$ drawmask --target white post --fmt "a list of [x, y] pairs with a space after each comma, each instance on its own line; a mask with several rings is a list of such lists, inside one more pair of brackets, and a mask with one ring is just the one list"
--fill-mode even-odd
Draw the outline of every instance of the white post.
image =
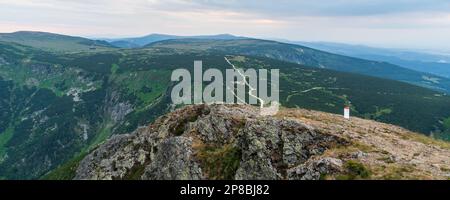
[[350, 119], [350, 107], [346, 106], [344, 109], [344, 118], [346, 119]]

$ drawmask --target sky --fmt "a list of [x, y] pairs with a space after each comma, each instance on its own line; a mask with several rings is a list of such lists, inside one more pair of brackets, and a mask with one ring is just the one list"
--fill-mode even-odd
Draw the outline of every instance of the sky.
[[241, 36], [284, 39], [296, 41], [326, 41], [394, 48], [430, 49], [450, 52], [450, 0], [222, 0], [95, 0], [0, 0], [0, 32], [11, 32], [23, 30], [41, 31], [88, 37], [120, 37], [139, 36], [155, 33], [182, 35], [202, 35], [227, 33]]

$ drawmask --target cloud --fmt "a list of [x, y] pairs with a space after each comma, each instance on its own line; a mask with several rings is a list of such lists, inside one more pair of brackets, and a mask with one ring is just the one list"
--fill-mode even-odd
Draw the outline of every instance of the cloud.
[[0, 5], [7, 6], [16, 6], [31, 7], [53, 9], [61, 9], [73, 11], [78, 11], [116, 14], [138, 12], [145, 12], [154, 10], [165, 11], [193, 11], [200, 12], [210, 10], [217, 10], [237, 12], [244, 12], [272, 16], [289, 16], [293, 17], [304, 16], [359, 16], [378, 15], [402, 13], [415, 12], [450, 12], [450, 1], [446, 0], [340, 0], [241, 0], [97, 0], [95, 1], [87, 0], [17, 0], [13, 1], [7, 0], [0, 0]]
[[360, 0], [281, 0], [274, 1], [272, 0], [230, 0], [226, 1], [216, 0], [180, 0], [176, 2], [182, 2], [199, 7], [209, 8], [224, 9], [239, 11], [253, 12], [272, 15], [307, 16], [359, 16], [376, 15], [411, 12], [449, 12], [450, 8], [450, 1], [446, 0]]
[[430, 46], [442, 48], [450, 48], [445, 45], [450, 43], [450, 5], [450, 1], [446, 0], [291, 0], [135, 0], [16, 0], [0, 0], [0, 32], [10, 32], [20, 30], [35, 30], [57, 32], [65, 34], [88, 36], [130, 36], [143, 35], [151, 33], [161, 33], [187, 35], [228, 33], [253, 37], [262, 37], [266, 38], [279, 37], [294, 40], [315, 40], [372, 44], [377, 43], [381, 45]]

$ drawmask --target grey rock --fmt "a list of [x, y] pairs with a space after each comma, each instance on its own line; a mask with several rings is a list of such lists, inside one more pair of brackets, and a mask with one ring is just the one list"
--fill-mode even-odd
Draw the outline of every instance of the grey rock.
[[202, 179], [202, 172], [200, 168], [198, 163], [196, 163], [193, 157], [192, 142], [192, 138], [182, 137], [172, 137], [174, 138], [169, 138], [159, 145], [159, 150], [155, 157], [154, 161], [149, 164], [146, 168], [144, 173], [141, 179], [150, 180], [198, 180]]
[[333, 144], [345, 144], [344, 140], [318, 131], [296, 120], [281, 119], [265, 116], [260, 116], [257, 108], [243, 105], [196, 105], [182, 108], [157, 119], [154, 123], [146, 127], [142, 127], [130, 134], [114, 136], [83, 159], [77, 170], [75, 179], [115, 179], [188, 180], [209, 179], [206, 167], [198, 156], [202, 146], [215, 147], [220, 148], [226, 145], [239, 149], [240, 162], [231, 175], [236, 179], [268, 179], [272, 180], [283, 179], [318, 179], [322, 173], [334, 173], [342, 165], [342, 161], [330, 158], [326, 158], [317, 160], [312, 158], [319, 156]]
[[288, 173], [288, 179], [305, 180], [318, 180], [320, 179], [322, 175], [327, 175], [337, 173], [342, 171], [343, 162], [339, 159], [329, 157], [325, 157], [318, 160], [312, 160], [293, 168], [288, 170], [287, 175]]
[[367, 153], [363, 152], [358, 150], [358, 151], [355, 152], [351, 154], [351, 155], [353, 159], [361, 159], [365, 157], [367, 157]]

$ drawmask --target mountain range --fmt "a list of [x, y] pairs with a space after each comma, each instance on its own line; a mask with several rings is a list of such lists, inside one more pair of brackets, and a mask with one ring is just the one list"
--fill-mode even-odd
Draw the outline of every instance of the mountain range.
[[[427, 73], [446, 78], [450, 78], [450, 55], [439, 53], [424, 53], [418, 50], [417, 51], [407, 50], [378, 48], [360, 45], [351, 45], [339, 43], [323, 42], [298, 42], [280, 39], [273, 39], [276, 41], [304, 46], [323, 51], [341, 55], [364, 59], [390, 63], [409, 69], [421, 72]], [[142, 47], [146, 45], [164, 40], [177, 39], [221, 39], [225, 40], [236, 39], [246, 39], [246, 37], [233, 36], [228, 34], [204, 36], [182, 36], [158, 34], [151, 34], [146, 36], [133, 38], [109, 39], [105, 40], [115, 46], [123, 48], [135, 48]]]
[[288, 43], [297, 44], [306, 46], [320, 50], [342, 55], [350, 56], [365, 59], [386, 62], [417, 71], [428, 73], [447, 78], [450, 78], [450, 54], [442, 53], [424, 53], [423, 50], [412, 50], [390, 49], [370, 47], [361, 45], [351, 45], [338, 43], [320, 42], [296, 42], [284, 40], [280, 40]]
[[151, 43], [165, 40], [174, 39], [204, 39], [221, 40], [242, 39], [246, 37], [241, 37], [228, 34], [211, 35], [195, 36], [178, 36], [174, 35], [156, 34], [151, 34], [146, 36], [130, 38], [108, 39], [104, 40], [109, 42], [113, 45], [117, 47], [126, 48], [137, 48], [142, 47]]

